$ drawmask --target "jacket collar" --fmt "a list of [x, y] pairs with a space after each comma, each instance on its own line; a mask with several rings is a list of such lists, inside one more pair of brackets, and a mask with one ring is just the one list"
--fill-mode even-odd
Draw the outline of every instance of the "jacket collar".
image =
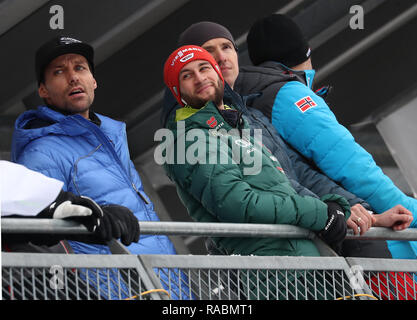
[[[225, 105], [230, 106], [240, 111], [246, 110], [246, 100], [249, 98], [258, 96], [260, 94], [252, 94], [248, 96], [243, 97], [237, 93], [225, 82], [224, 89], [224, 95], [223, 100]], [[161, 118], [161, 123], [165, 128], [171, 120], [175, 121], [176, 113], [178, 109], [182, 108], [176, 101], [169, 90], [166, 90], [164, 95], [163, 108]], [[189, 115], [196, 113], [191, 111]]]
[[311, 89], [313, 88], [313, 84], [314, 78], [316, 72], [314, 69], [308, 70], [294, 70], [281, 63], [275, 62], [271, 62], [279, 66], [280, 69], [285, 73], [291, 74], [295, 74], [297, 77], [302, 79], [304, 81], [301, 81]]
[[[95, 113], [91, 110], [89, 110], [89, 119], [90, 121], [98, 126], [102, 125], [101, 124], [101, 121]], [[50, 105], [46, 105], [46, 107], [56, 112], [65, 116], [70, 116], [75, 115], [59, 109], [57, 107]]]
[[[28, 143], [36, 139], [49, 135], [56, 135], [79, 136], [89, 131], [87, 126], [79, 125], [74, 125], [74, 123], [86, 123], [90, 122], [80, 115], [76, 115], [66, 116], [45, 106], [39, 106], [37, 109], [26, 111], [18, 117], [15, 123], [15, 129], [13, 133], [12, 152], [14, 162]], [[111, 126], [109, 126], [109, 120], [104, 120], [108, 118], [94, 113], [94, 121], [97, 122], [104, 123], [100, 128], [105, 132], [109, 132], [113, 130], [119, 132], [119, 128], [124, 126], [124, 124], [113, 121]]]

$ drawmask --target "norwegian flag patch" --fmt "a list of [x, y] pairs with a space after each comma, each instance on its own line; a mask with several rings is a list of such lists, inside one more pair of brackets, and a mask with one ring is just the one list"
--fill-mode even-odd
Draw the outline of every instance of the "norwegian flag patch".
[[313, 107], [316, 107], [317, 105], [312, 99], [310, 96], [307, 96], [301, 99], [296, 102], [295, 103], [295, 104], [299, 109], [300, 110], [304, 113], [305, 112], [309, 109]]

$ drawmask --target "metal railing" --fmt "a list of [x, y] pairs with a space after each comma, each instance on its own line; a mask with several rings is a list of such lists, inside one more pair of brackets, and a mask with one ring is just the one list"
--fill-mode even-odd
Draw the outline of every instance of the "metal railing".
[[[139, 224], [141, 234], [168, 235], [174, 235], [226, 237], [258, 237], [293, 238], [304, 238], [314, 240], [317, 236], [313, 231], [291, 225], [254, 224], [238, 223], [211, 223], [189, 222], [140, 221]], [[1, 221], [1, 229], [2, 233], [11, 234], [15, 233], [40, 234], [49, 234], [47, 233], [60, 234], [89, 235], [89, 232], [86, 227], [75, 222], [65, 220], [51, 219], [3, 218]], [[352, 230], [348, 230], [346, 239], [379, 240], [394, 240], [417, 241], [417, 229], [410, 228], [400, 231], [393, 231], [392, 229], [379, 227], [372, 227], [362, 236], [354, 235]]]
[[[339, 257], [312, 231], [289, 225], [236, 224], [230, 223], [153, 222], [139, 222], [142, 234], [187, 235], [210, 237], [246, 237], [305, 238], [313, 240], [321, 252], [321, 257], [206, 256], [180, 255], [130, 255], [127, 249], [116, 240], [109, 244], [113, 252], [120, 255], [77, 255], [14, 253], [2, 253], [2, 293], [4, 299], [204, 299], [212, 300], [223, 299], [239, 300], [244, 299], [332, 299], [416, 299], [417, 291], [414, 275], [417, 271], [417, 260], [354, 258]], [[62, 234], [89, 235], [85, 227], [69, 221], [40, 219], [8, 219], [1, 220], [3, 234]], [[356, 236], [349, 232], [347, 239], [406, 240], [417, 240], [417, 230], [409, 229], [398, 232], [383, 228], [372, 228], [363, 236]]]

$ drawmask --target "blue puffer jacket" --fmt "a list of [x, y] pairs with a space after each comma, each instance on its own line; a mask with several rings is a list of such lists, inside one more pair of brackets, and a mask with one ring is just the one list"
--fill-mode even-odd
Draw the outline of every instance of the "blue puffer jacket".
[[[309, 70], [302, 73], [293, 71], [278, 63], [272, 62], [266, 62], [256, 67], [251, 66], [242, 68], [235, 88], [240, 94], [263, 93], [259, 99], [254, 99], [251, 106], [260, 110], [271, 119], [271, 122], [286, 142], [307, 158], [312, 160], [327, 176], [341, 184], [346, 189], [369, 203], [375, 212], [381, 213], [398, 204], [402, 205], [411, 211], [414, 217], [411, 227], [417, 227], [417, 200], [406, 195], [388, 178], [376, 164], [371, 155], [358, 144], [348, 130], [340, 124], [324, 100], [311, 89], [314, 76], [314, 70]], [[417, 242], [387, 241], [393, 258], [406, 258], [413, 259], [417, 258]]]
[[[25, 112], [16, 120], [12, 146], [12, 160], [34, 170], [64, 182], [64, 190], [79, 195], [88, 196], [101, 205], [114, 203], [125, 206], [132, 210], [139, 221], [158, 221], [159, 219], [150, 200], [144, 192], [140, 178], [130, 158], [127, 143], [125, 124], [111, 119], [102, 115], [96, 114], [101, 124], [97, 125], [79, 115], [67, 116], [41, 105], [38, 109]], [[173, 244], [166, 236], [141, 235], [138, 243], [133, 243], [127, 247], [132, 254], [176, 254]], [[69, 241], [75, 253], [92, 254], [110, 254], [108, 246]], [[41, 127], [33, 126], [32, 123], [42, 123]]]

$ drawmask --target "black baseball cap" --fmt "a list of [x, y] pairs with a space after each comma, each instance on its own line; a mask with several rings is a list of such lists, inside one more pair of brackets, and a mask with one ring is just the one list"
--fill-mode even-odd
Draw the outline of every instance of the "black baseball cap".
[[44, 80], [44, 71], [51, 61], [57, 57], [61, 55], [72, 53], [77, 54], [84, 56], [89, 64], [90, 70], [94, 75], [94, 51], [93, 47], [88, 44], [74, 38], [66, 36], [61, 35], [54, 38], [45, 43], [36, 51], [35, 60], [35, 69], [38, 85]]

